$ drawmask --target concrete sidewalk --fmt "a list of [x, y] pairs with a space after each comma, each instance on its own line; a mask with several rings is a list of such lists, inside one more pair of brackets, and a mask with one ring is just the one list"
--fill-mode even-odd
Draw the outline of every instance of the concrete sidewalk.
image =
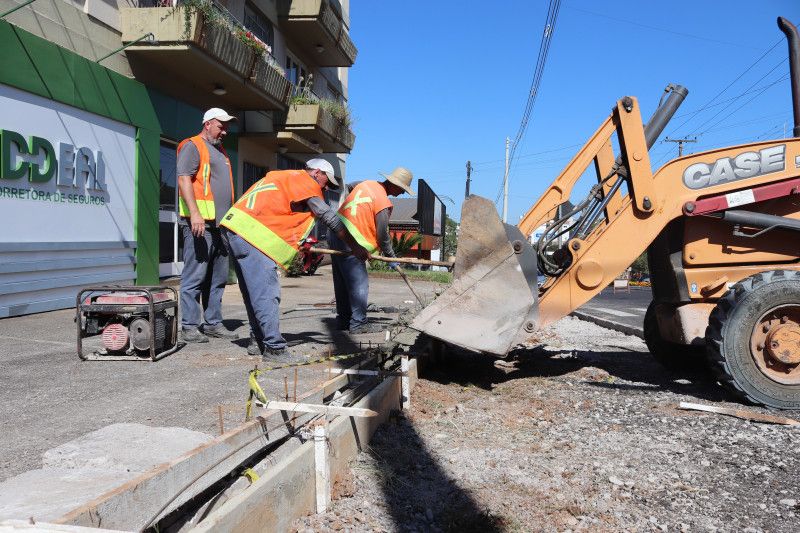
[[582, 320], [591, 322], [605, 328], [621, 332], [625, 334], [635, 336], [644, 339], [643, 326], [634, 326], [617, 321], [595, 315], [582, 309], [571, 312], [570, 315]]
[[[230, 429], [244, 420], [244, 403], [248, 394], [247, 373], [260, 359], [245, 354], [249, 328], [238, 285], [227, 287], [223, 303], [224, 325], [242, 338], [237, 341], [213, 339], [208, 344], [188, 345], [159, 362], [82, 362], [76, 355], [75, 310], [65, 310], [0, 320], [0, 352], [5, 362], [0, 393], [0, 417], [3, 421], [3, 431], [0, 437], [0, 481], [41, 466], [44, 452], [82, 435], [114, 423], [123, 422], [179, 427], [215, 435], [219, 433], [218, 406], [223, 406], [225, 429]], [[353, 338], [334, 329], [334, 313], [330, 310], [290, 311], [299, 305], [332, 302], [334, 298], [330, 267], [322, 267], [314, 277], [282, 278], [282, 312], [281, 329], [290, 344], [316, 358], [332, 350], [339, 353], [357, 350], [359, 341], [382, 342], [383, 333]], [[379, 306], [410, 307], [413, 298], [407, 287], [398, 279], [371, 279], [370, 301]], [[268, 396], [275, 398], [284, 394], [284, 376], [288, 376], [291, 395], [294, 370], [279, 370], [260, 379]], [[298, 374], [298, 394], [325, 380], [325, 366], [300, 367]], [[415, 288], [425, 297], [432, 298], [437, 283], [415, 281]], [[395, 314], [369, 313], [375, 319], [389, 321], [396, 319]]]

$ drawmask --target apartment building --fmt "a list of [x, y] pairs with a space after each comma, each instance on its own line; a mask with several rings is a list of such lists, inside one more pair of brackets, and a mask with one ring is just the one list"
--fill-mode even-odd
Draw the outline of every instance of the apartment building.
[[179, 141], [200, 131], [203, 110], [220, 106], [240, 118], [224, 142], [233, 165], [237, 196], [269, 170], [301, 167], [310, 157], [324, 157], [332, 163], [339, 178], [346, 179], [346, 158], [355, 141], [347, 110], [348, 72], [358, 53], [349, 35], [349, 0], [190, 0], [174, 3], [169, 0], [0, 0], [0, 109], [0, 223], [4, 229], [0, 241], [0, 317], [73, 306], [77, 287], [101, 283], [157, 283], [160, 277], [178, 274], [182, 267], [176, 203], [175, 149]]

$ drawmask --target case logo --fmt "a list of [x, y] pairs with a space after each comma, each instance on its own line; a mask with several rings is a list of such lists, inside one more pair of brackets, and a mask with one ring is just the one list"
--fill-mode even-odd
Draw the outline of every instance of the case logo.
[[735, 181], [785, 170], [785, 159], [786, 145], [779, 145], [762, 149], [758, 151], [750, 151], [741, 153], [734, 157], [727, 157], [721, 158], [712, 163], [696, 163], [687, 167], [683, 174], [683, 182], [689, 189], [700, 189], [714, 186], [723, 183]]

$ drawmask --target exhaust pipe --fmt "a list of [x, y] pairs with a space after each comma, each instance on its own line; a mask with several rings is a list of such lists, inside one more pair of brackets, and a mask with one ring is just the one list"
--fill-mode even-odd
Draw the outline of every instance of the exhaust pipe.
[[644, 128], [645, 137], [649, 150], [653, 146], [688, 94], [688, 89], [680, 85], [669, 85], [671, 90], [666, 102], [657, 108]]
[[787, 38], [789, 50], [789, 59], [794, 121], [793, 136], [800, 137], [800, 39], [796, 26], [783, 17], [778, 17], [777, 22], [778, 26]]

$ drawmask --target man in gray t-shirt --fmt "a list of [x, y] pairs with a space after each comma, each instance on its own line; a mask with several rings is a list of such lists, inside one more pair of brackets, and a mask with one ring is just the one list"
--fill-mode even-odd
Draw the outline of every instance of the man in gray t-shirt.
[[[217, 108], [211, 108], [204, 114], [202, 131], [197, 135], [183, 141], [179, 146], [177, 156], [177, 172], [180, 197], [180, 227], [183, 239], [183, 267], [180, 290], [182, 337], [185, 342], [208, 342], [208, 336], [223, 338], [236, 338], [235, 334], [227, 331], [222, 324], [222, 298], [229, 270], [228, 252], [219, 232], [218, 223], [233, 204], [233, 180], [230, 162], [222, 146], [222, 141], [227, 132], [228, 123], [236, 118]], [[198, 329], [202, 325], [203, 333]]]

